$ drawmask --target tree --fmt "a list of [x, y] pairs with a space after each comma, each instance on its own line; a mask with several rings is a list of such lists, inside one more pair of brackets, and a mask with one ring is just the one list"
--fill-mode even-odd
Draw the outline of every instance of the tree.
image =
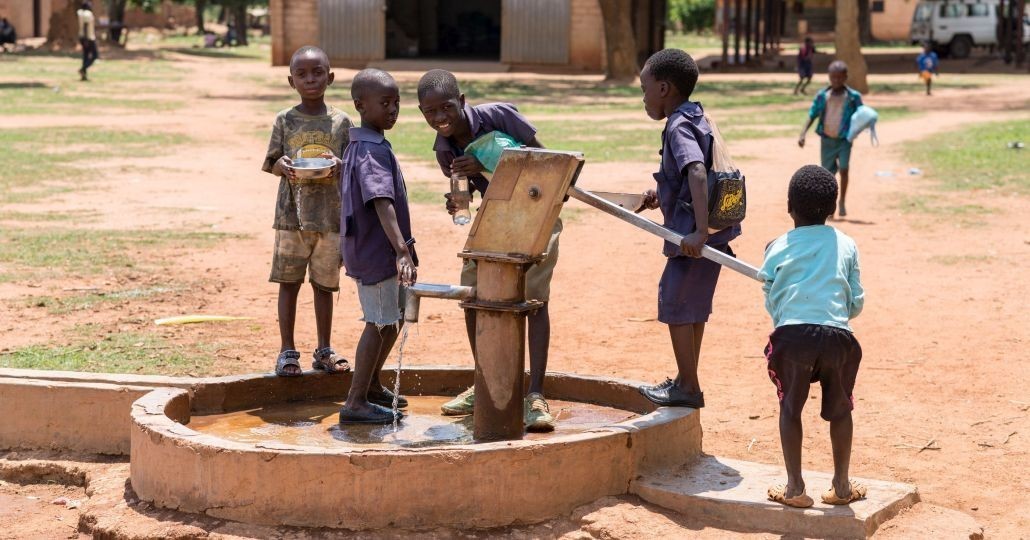
[[640, 67], [637, 63], [636, 56], [636, 43], [632, 23], [632, 0], [600, 0], [604, 29], [606, 56], [606, 69], [605, 76], [606, 80], [630, 80], [638, 76]]
[[836, 16], [835, 39], [836, 57], [846, 63], [848, 67], [848, 85], [863, 93], [868, 92], [867, 67], [861, 48], [859, 33], [858, 0], [836, 0]]
[[53, 12], [50, 18], [46, 46], [52, 50], [67, 49], [73, 49], [78, 43], [78, 18], [76, 12], [80, 6], [80, 2], [70, 1], [61, 9]]

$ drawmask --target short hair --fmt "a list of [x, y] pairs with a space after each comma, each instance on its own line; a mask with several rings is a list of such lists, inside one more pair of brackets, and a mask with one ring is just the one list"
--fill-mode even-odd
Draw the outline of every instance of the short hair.
[[392, 86], [396, 88], [396, 83], [394, 79], [388, 72], [374, 68], [367, 68], [357, 73], [354, 77], [351, 84], [351, 95], [352, 99], [362, 99], [365, 93], [372, 89]]
[[427, 94], [434, 91], [439, 92], [450, 98], [457, 98], [461, 95], [456, 77], [449, 71], [441, 69], [434, 69], [425, 73], [421, 78], [418, 84], [417, 91], [417, 96], [419, 100], [423, 99]]
[[847, 64], [843, 61], [839, 60], [835, 60], [829, 64], [828, 69], [828, 73], [847, 73], [848, 69]]
[[813, 222], [825, 222], [825, 219], [833, 213], [838, 191], [837, 182], [833, 174], [823, 167], [816, 165], [806, 165], [796, 171], [790, 181], [788, 191], [788, 199], [791, 209], [800, 217]]
[[645, 63], [645, 67], [656, 81], [665, 81], [673, 85], [684, 98], [688, 98], [694, 91], [699, 75], [699, 69], [693, 58], [682, 49], [666, 48], [651, 55]]
[[290, 60], [290, 67], [292, 70], [293, 63], [299, 58], [306, 55], [317, 55], [323, 57], [325, 60], [326, 66], [329, 67], [329, 62], [328, 55], [321, 48], [313, 46], [302, 46], [293, 53]]

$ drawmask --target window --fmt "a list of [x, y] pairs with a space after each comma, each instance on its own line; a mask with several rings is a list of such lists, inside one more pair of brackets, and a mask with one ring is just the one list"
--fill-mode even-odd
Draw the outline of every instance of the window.
[[977, 3], [968, 5], [969, 9], [968, 16], [973, 17], [989, 17], [989, 6], [986, 4]]
[[931, 18], [933, 10], [932, 4], [923, 3], [918, 5], [914, 13], [913, 18], [914, 21], [919, 22], [929, 21]]
[[880, 13], [884, 12], [885, 8], [885, 4], [884, 0], [873, 0], [871, 3], [871, 12], [876, 13]]
[[966, 16], [966, 6], [962, 4], [956, 4], [942, 4], [940, 7], [940, 18], [958, 18]]

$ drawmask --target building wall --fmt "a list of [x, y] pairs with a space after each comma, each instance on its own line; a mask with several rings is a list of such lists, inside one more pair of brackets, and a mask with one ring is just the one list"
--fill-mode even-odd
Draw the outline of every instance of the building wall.
[[[179, 25], [189, 25], [195, 22], [195, 12], [193, 7], [175, 4], [166, 0], [152, 13], [147, 13], [138, 8], [127, 9], [125, 17], [127, 26], [131, 28], [150, 27], [164, 27], [170, 15], [175, 17]], [[19, 38], [33, 37], [33, 0], [0, 0], [0, 17], [6, 17], [15, 27]], [[40, 33], [38, 37], [45, 37], [49, 29], [50, 18], [53, 13], [61, 10], [67, 5], [69, 0], [40, 0]], [[94, 1], [94, 11], [98, 19], [106, 17], [106, 8], [103, 1]]]
[[918, 0], [883, 0], [884, 12], [871, 12], [871, 31], [874, 39], [889, 41], [904, 41], [909, 39], [911, 22]]
[[318, 0], [270, 0], [269, 5], [272, 42], [272, 65], [288, 65], [293, 52], [305, 45], [320, 45], [318, 9]]
[[598, 0], [571, 0], [571, 17], [569, 63], [571, 67], [593, 71], [598, 71], [604, 69], [605, 59], [605, 48], [603, 20]]

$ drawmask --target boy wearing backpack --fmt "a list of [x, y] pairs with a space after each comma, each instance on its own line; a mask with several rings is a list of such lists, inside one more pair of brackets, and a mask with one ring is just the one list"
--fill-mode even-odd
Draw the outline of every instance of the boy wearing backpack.
[[649, 208], [660, 208], [664, 218], [664, 226], [686, 235], [679, 246], [666, 241], [663, 251], [668, 260], [659, 284], [658, 320], [668, 325], [678, 369], [677, 377], [654, 386], [642, 386], [639, 390], [647, 399], [661, 406], [704, 407], [704, 397], [699, 384], [697, 370], [704, 328], [712, 309], [712, 301], [721, 266], [714, 262], [700, 257], [704, 245], [731, 255], [729, 242], [741, 234], [739, 223], [709, 234], [709, 172], [712, 166], [713, 131], [705, 117], [701, 104], [689, 100], [697, 82], [700, 71], [691, 56], [679, 49], [664, 49], [649, 57], [640, 75], [645, 111], [652, 120], [666, 120], [662, 141], [660, 172], [655, 174], [657, 189], [646, 192], [645, 205]]

